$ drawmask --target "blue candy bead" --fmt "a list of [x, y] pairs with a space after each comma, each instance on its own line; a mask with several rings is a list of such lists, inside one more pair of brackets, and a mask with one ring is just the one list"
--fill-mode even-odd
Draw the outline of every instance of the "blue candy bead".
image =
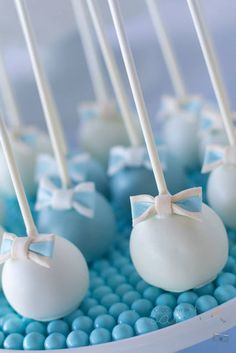
[[166, 305], [173, 309], [174, 309], [177, 303], [176, 298], [173, 294], [167, 293], [163, 293], [165, 294], [162, 294], [158, 297], [156, 301], [156, 305]]
[[191, 291], [186, 291], [188, 292], [184, 292], [179, 295], [177, 300], [177, 304], [184, 303], [188, 303], [194, 305], [195, 305], [197, 298], [198, 300], [198, 295], [195, 293]]
[[139, 299], [135, 301], [134, 301], [131, 307], [131, 309], [136, 311], [140, 316], [149, 316], [153, 308], [153, 304], [149, 300], [145, 299]]
[[196, 307], [197, 311], [199, 314], [205, 312], [218, 306], [217, 300], [212, 296], [208, 295], [204, 295], [204, 296], [199, 297], [196, 302]]
[[24, 333], [25, 329], [25, 325], [24, 324], [20, 318], [9, 318], [9, 319], [5, 321], [3, 325], [3, 329], [4, 333], [8, 334], [17, 333], [21, 334]]
[[27, 325], [26, 330], [25, 329], [26, 334], [28, 334], [32, 332], [36, 332], [42, 334], [42, 335], [46, 335], [46, 331], [47, 332], [45, 324], [44, 324], [40, 322], [34, 321], [36, 322], [32, 322]]
[[3, 346], [3, 344], [5, 337], [4, 333], [0, 331], [0, 348], [4, 347]]
[[162, 327], [160, 328], [166, 327], [172, 324], [173, 322], [173, 312], [171, 308], [169, 306], [165, 305], [157, 305], [152, 311], [150, 316], [157, 322], [158, 327]]
[[46, 350], [61, 349], [66, 348], [66, 338], [63, 334], [55, 332], [51, 334], [45, 339], [44, 346]]
[[136, 286], [137, 284], [140, 280], [141, 279], [137, 272], [136, 271], [132, 273], [129, 275], [129, 281], [128, 281], [132, 286]]
[[124, 276], [117, 274], [118, 275], [114, 275], [110, 276], [107, 280], [107, 284], [113, 289], [116, 289], [119, 285], [126, 282], [125, 276]]
[[93, 321], [90, 317], [86, 316], [82, 316], [75, 319], [72, 324], [72, 329], [75, 330], [80, 330], [85, 332], [89, 334], [93, 329]]
[[130, 306], [134, 303], [133, 302], [137, 300], [137, 299], [141, 299], [141, 296], [139, 292], [135, 291], [129, 291], [124, 294], [122, 298], [123, 302]]
[[134, 272], [134, 267], [133, 265], [129, 263], [129, 264], [124, 265], [121, 269], [121, 271], [120, 271], [122, 275], [128, 276], [132, 273]]
[[114, 266], [119, 269], [123, 266], [126, 265], [128, 265], [126, 264], [130, 262], [129, 261], [128, 259], [124, 257], [121, 257], [117, 259], [114, 261]]
[[[0, 327], [2, 328], [4, 324], [7, 320], [15, 318], [19, 319], [19, 317], [16, 313], [10, 312], [11, 313], [7, 313], [7, 314], [0, 317]], [[2, 316], [2, 314], [1, 307], [0, 308], [0, 312]]]
[[217, 286], [226, 285], [230, 285], [235, 286], [236, 284], [236, 275], [233, 274], [228, 272], [224, 272], [226, 273], [221, 273], [217, 278], [216, 280]]
[[233, 245], [230, 249], [229, 253], [231, 257], [232, 256], [234, 258], [236, 258], [236, 245]]
[[112, 292], [111, 288], [105, 285], [102, 285], [95, 289], [93, 293], [93, 297], [99, 301], [107, 294], [112, 293]]
[[12, 314], [13, 313], [13, 309], [9, 306], [1, 306], [0, 310], [1, 314], [1, 316], [4, 316], [8, 314]]
[[146, 290], [145, 289], [149, 288], [149, 286], [145, 281], [141, 280], [136, 284], [136, 290], [142, 294], [144, 294], [142, 293]]
[[131, 326], [133, 326], [140, 317], [140, 316], [136, 311], [132, 310], [128, 310], [121, 313], [118, 318], [118, 323], [123, 323], [127, 324]]
[[123, 296], [126, 292], [134, 290], [133, 289], [133, 288], [130, 284], [126, 283], [122, 284], [117, 287], [115, 292], [120, 296]]
[[67, 336], [69, 333], [69, 326], [65, 321], [61, 320], [53, 320], [48, 324], [47, 329], [48, 334], [54, 333], [55, 332], [63, 334], [65, 336]]
[[135, 332], [139, 335], [140, 335], [154, 331], [158, 329], [158, 326], [155, 320], [151, 318], [146, 317], [142, 317], [137, 320], [135, 324]]
[[214, 296], [218, 302], [220, 304], [221, 304], [227, 301], [236, 297], [236, 289], [231, 285], [223, 285], [216, 288], [216, 290], [214, 292]]
[[163, 294], [163, 290], [159, 288], [154, 287], [150, 287], [150, 286], [148, 287], [144, 290], [143, 295], [144, 298], [149, 300], [153, 303], [155, 303], [158, 297], [162, 294]]
[[82, 311], [83, 310], [78, 309], [77, 310], [66, 316], [64, 319], [69, 325], [72, 325], [72, 323], [76, 318], [84, 315]]
[[91, 345], [101, 344], [106, 343], [111, 341], [111, 333], [107, 329], [101, 328], [95, 328], [91, 333], [89, 339]]
[[114, 341], [120, 340], [122, 339], [126, 339], [134, 336], [134, 332], [133, 328], [129, 325], [124, 323], [122, 323], [115, 326], [112, 331], [112, 337]]
[[102, 298], [101, 303], [104, 307], [105, 306], [108, 310], [110, 306], [114, 304], [119, 302], [120, 301], [120, 297], [116, 294], [112, 293], [109, 293], [107, 294]]
[[113, 267], [108, 267], [110, 268], [105, 269], [101, 272], [101, 276], [102, 276], [104, 280], [108, 279], [109, 277], [117, 274], [117, 269]]
[[103, 259], [100, 259], [94, 262], [92, 267], [95, 271], [100, 272], [109, 267], [109, 262], [107, 260]]
[[200, 296], [205, 295], [209, 295], [207, 294], [212, 295], [214, 293], [215, 287], [213, 283], [212, 282], [202, 287], [194, 289], [194, 293], [195, 292]]
[[80, 307], [83, 313], [87, 314], [89, 310], [93, 307], [97, 306], [98, 305], [98, 301], [96, 299], [92, 298], [85, 298], [82, 303]]
[[197, 313], [195, 307], [191, 304], [186, 303], [182, 303], [177, 306], [176, 307], [173, 314], [174, 318], [177, 323], [180, 322], [187, 320], [197, 315]]
[[120, 303], [116, 303], [112, 305], [109, 309], [109, 314], [113, 316], [116, 320], [118, 318], [121, 313], [128, 310], [129, 308], [127, 304], [119, 302]]
[[23, 342], [23, 346], [24, 350], [43, 350], [44, 348], [44, 343], [45, 339], [44, 335], [41, 334], [37, 332], [32, 332], [28, 334], [27, 334], [24, 339]]
[[99, 277], [93, 277], [92, 279], [91, 277], [90, 283], [90, 287], [91, 289], [95, 289], [100, 286], [103, 285], [104, 285], [105, 282], [103, 281], [105, 280]]
[[109, 330], [110, 332], [116, 324], [115, 318], [110, 315], [106, 314], [98, 316], [95, 320], [94, 325], [95, 328], [104, 328]]
[[13, 350], [21, 350], [23, 347], [23, 342], [24, 338], [23, 335], [22, 335], [18, 333], [15, 333], [8, 335], [5, 339], [3, 343], [3, 347], [6, 349]]
[[88, 316], [93, 319], [94, 319], [100, 315], [105, 314], [107, 313], [107, 309], [103, 306], [101, 305], [97, 305], [93, 307], [88, 311]]
[[74, 348], [78, 347], [87, 346], [89, 343], [89, 339], [88, 334], [80, 330], [75, 330], [77, 331], [72, 331], [68, 336], [66, 340], [67, 347], [70, 348]]

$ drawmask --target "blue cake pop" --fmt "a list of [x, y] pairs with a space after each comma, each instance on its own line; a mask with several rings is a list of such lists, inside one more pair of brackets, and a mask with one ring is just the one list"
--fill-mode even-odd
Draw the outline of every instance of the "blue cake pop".
[[40, 183], [38, 193], [36, 207], [38, 211], [37, 218], [37, 225], [40, 231], [44, 232], [49, 231], [58, 234], [74, 243], [81, 251], [87, 260], [90, 261], [103, 255], [107, 252], [111, 245], [116, 232], [114, 215], [111, 207], [106, 199], [102, 195], [95, 191], [94, 184], [90, 182], [86, 183], [81, 183], [73, 188], [63, 189], [58, 178], [43, 178]]

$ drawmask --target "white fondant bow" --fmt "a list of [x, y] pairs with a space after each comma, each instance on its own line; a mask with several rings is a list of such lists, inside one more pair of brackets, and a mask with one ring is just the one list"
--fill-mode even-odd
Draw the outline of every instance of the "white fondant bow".
[[36, 210], [41, 210], [45, 208], [50, 207], [56, 210], [68, 210], [73, 208], [80, 214], [84, 216], [89, 218], [93, 218], [94, 214], [95, 202], [95, 187], [94, 183], [90, 182], [84, 182], [79, 184], [73, 188], [67, 189], [63, 189], [56, 186], [52, 181], [47, 178], [43, 178], [40, 183], [39, 190], [38, 190], [36, 206], [35, 205]]
[[202, 99], [198, 96], [192, 96], [181, 99], [176, 99], [176, 97], [166, 95], [162, 97], [161, 102], [161, 110], [160, 115], [164, 117], [183, 111], [191, 113], [197, 114], [199, 113], [201, 108], [202, 108]]
[[0, 254], [0, 263], [4, 263], [9, 259], [21, 260], [25, 260], [27, 259], [34, 262], [39, 265], [48, 268], [50, 267], [50, 260], [53, 256], [54, 242], [54, 235], [51, 234], [39, 235], [32, 237], [17, 237], [16, 234], [4, 232], [3, 237]]
[[202, 190], [199, 186], [198, 188], [191, 188], [180, 192], [174, 195], [167, 194], [159, 195], [155, 197], [148, 195], [142, 195], [134, 196], [130, 197], [133, 223], [133, 226], [138, 225], [137, 224], [146, 220], [155, 215], [157, 215], [160, 217], [165, 217], [174, 214], [184, 216], [198, 220], [201, 211], [202, 203]]
[[236, 165], [236, 146], [232, 146], [212, 145], [208, 145], [206, 151], [204, 161], [202, 169], [202, 173], [207, 173], [213, 170], [221, 165]]

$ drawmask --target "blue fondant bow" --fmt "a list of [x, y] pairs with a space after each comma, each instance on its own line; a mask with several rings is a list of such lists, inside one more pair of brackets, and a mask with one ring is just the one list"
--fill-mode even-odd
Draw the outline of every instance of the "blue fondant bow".
[[54, 235], [50, 234], [41, 235], [26, 237], [18, 237], [14, 234], [5, 232], [3, 237], [0, 254], [0, 263], [6, 262], [8, 259], [23, 260], [27, 259], [36, 263], [41, 266], [49, 268], [50, 266], [50, 259], [53, 255], [54, 245]]
[[65, 210], [74, 209], [80, 214], [91, 219], [94, 215], [95, 203], [95, 187], [94, 183], [90, 182], [84, 182], [79, 184], [73, 188], [67, 189], [63, 189], [56, 186], [53, 182], [47, 178], [43, 178], [40, 183], [38, 193], [37, 195], [36, 210], [39, 210], [50, 207], [56, 210]]
[[204, 161], [202, 169], [202, 173], [207, 173], [213, 170], [221, 165], [236, 165], [236, 146], [231, 146], [213, 145], [209, 145], [206, 150]]
[[199, 188], [193, 188], [182, 191], [174, 195], [167, 194], [159, 195], [155, 197], [148, 195], [141, 195], [130, 197], [133, 223], [133, 226], [150, 218], [156, 215], [160, 217], [165, 217], [170, 215], [175, 214], [192, 218], [198, 219], [201, 211], [202, 205], [202, 190], [199, 186]]

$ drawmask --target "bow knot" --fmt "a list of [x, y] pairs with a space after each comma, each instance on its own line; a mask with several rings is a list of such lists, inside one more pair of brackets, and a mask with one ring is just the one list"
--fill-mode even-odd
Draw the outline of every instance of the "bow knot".
[[68, 189], [64, 189], [57, 187], [53, 181], [46, 178], [43, 178], [40, 183], [38, 192], [36, 205], [35, 207], [38, 211], [43, 209], [49, 207], [56, 210], [64, 210], [75, 209], [77, 212], [85, 217], [91, 218], [94, 216], [95, 202], [95, 188], [94, 183], [90, 182], [84, 182], [79, 184], [73, 188]]
[[236, 146], [231, 146], [213, 145], [209, 145], [206, 150], [204, 161], [202, 169], [202, 173], [207, 173], [213, 170], [221, 165], [236, 165]]
[[3, 237], [0, 254], [0, 263], [5, 262], [10, 259], [17, 260], [29, 260], [41, 266], [48, 268], [50, 267], [50, 260], [53, 256], [54, 242], [54, 235], [50, 234], [40, 235], [41, 236], [17, 237], [16, 234], [4, 232]]
[[141, 195], [130, 197], [133, 222], [133, 226], [150, 218], [156, 215], [160, 218], [166, 217], [172, 214], [175, 214], [195, 219], [199, 219], [200, 214], [202, 205], [202, 188], [192, 188], [190, 189], [184, 190], [174, 195], [168, 194], [159, 195], [155, 197], [148, 195]]

